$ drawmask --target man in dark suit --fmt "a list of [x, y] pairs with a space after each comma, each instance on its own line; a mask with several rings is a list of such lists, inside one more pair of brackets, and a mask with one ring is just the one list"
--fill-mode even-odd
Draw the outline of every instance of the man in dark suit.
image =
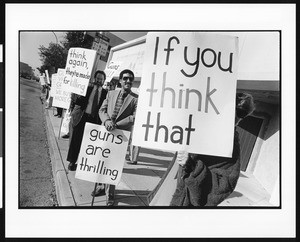
[[[112, 131], [115, 128], [132, 132], [137, 107], [138, 95], [132, 92], [131, 89], [134, 79], [134, 74], [131, 70], [125, 69], [120, 73], [119, 78], [120, 83], [121, 81], [122, 88], [120, 89], [109, 91], [107, 96], [102, 105], [99, 111], [99, 115], [102, 122], [108, 131]], [[92, 192], [92, 196], [97, 196], [104, 192], [104, 188], [106, 193], [107, 199], [107, 205], [112, 206], [114, 202], [114, 197], [115, 185], [103, 184], [99, 183], [94, 192]], [[131, 137], [130, 139], [130, 154], [132, 163], [136, 163], [140, 147], [134, 146], [131, 145]]]
[[88, 122], [96, 124], [101, 124], [101, 121], [99, 117], [98, 112], [107, 94], [107, 90], [103, 89], [102, 86], [106, 78], [105, 72], [99, 70], [94, 73], [94, 81], [89, 86], [87, 90], [86, 96], [82, 96], [72, 93], [70, 106], [71, 116], [70, 125], [69, 123], [70, 131], [69, 148], [67, 158], [66, 160], [70, 162], [68, 168], [71, 172], [76, 170], [76, 162], [79, 154], [83, 136], [85, 123]]

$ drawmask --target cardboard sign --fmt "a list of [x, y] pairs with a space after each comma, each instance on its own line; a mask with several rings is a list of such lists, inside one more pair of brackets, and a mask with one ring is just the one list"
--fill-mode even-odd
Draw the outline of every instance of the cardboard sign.
[[46, 78], [45, 80], [48, 85], [51, 85], [51, 82], [49, 76], [48, 70], [45, 70]]
[[104, 71], [106, 75], [106, 81], [109, 82], [111, 81], [114, 76], [116, 76], [116, 74], [119, 70], [120, 72], [121, 62], [117, 62], [111, 61], [106, 67]]
[[65, 69], [58, 69], [58, 70], [57, 74], [53, 74], [52, 77], [52, 88], [53, 98], [53, 104], [51, 104], [55, 107], [58, 107], [66, 109], [68, 109], [70, 105], [71, 97], [71, 93], [69, 90], [69, 86], [67, 82], [66, 84], [64, 80], [65, 76]]
[[46, 84], [45, 79], [45, 77], [43, 76], [39, 76], [39, 78], [41, 86], [45, 85]]
[[69, 91], [75, 93], [79, 95], [85, 96], [89, 81], [90, 80], [96, 55], [96, 51], [88, 49], [80, 48], [70, 48], [68, 52], [68, 56], [66, 65], [66, 69], [64, 81], [69, 84]]
[[71, 112], [68, 111], [68, 109], [65, 113], [61, 126], [61, 131], [60, 129], [61, 134], [68, 134], [69, 132], [69, 125], [71, 118]]
[[[57, 91], [57, 84], [58, 86], [57, 79], [57, 74], [52, 74], [51, 79], [51, 87], [50, 92], [52, 97], [55, 97]], [[60, 87], [58, 88], [59, 90], [60, 88]]]
[[95, 182], [117, 185], [120, 180], [124, 164], [130, 132], [116, 129], [111, 132], [107, 131], [105, 127], [96, 124], [86, 123], [81, 147], [77, 163], [77, 168], [75, 178]]
[[236, 84], [238, 57], [238, 37], [208, 33], [169, 33], [148, 33], [146, 41], [146, 49], [143, 67], [143, 71], [133, 137], [133, 144], [139, 146], [176, 151], [183, 150], [194, 153], [228, 157], [232, 157], [234, 132]]
[[[51, 82], [52, 76], [50, 80], [48, 72], [49, 71], [45, 70], [46, 76], [46, 80], [48, 84], [49, 85], [50, 85], [49, 91], [49, 95], [47, 101], [49, 104], [50, 102], [50, 98], [53, 98], [53, 91], [52, 91], [53, 89], [52, 84], [52, 80]], [[51, 107], [52, 105], [52, 100], [51, 102]]]

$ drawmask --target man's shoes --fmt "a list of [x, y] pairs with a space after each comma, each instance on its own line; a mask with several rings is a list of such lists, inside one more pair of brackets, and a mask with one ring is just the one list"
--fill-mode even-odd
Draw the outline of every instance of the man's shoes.
[[114, 199], [112, 197], [108, 197], [107, 200], [107, 201], [106, 205], [109, 206], [113, 206], [114, 204]]
[[99, 185], [98, 184], [96, 188], [91, 194], [91, 196], [96, 196], [94, 197], [98, 196], [103, 195], [105, 194], [105, 190], [104, 186]]
[[66, 134], [61, 137], [65, 139], [69, 138], [69, 134]]
[[75, 171], [77, 167], [77, 164], [76, 163], [72, 163], [70, 162], [68, 166], [68, 170], [73, 171]]
[[54, 114], [54, 116], [59, 116], [59, 114]]

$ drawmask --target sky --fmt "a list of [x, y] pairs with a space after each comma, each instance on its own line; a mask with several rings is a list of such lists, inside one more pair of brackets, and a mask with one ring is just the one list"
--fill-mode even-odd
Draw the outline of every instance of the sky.
[[64, 32], [53, 32], [55, 33], [48, 31], [50, 32], [20, 32], [20, 61], [26, 63], [32, 67], [34, 69], [41, 66], [40, 56], [38, 54], [38, 48], [42, 45], [46, 46], [47, 48], [50, 42], [56, 43], [56, 39], [55, 34], [57, 37], [59, 43], [62, 39], [63, 41]]
[[[40, 60], [40, 56], [38, 54], [38, 49], [42, 44], [47, 48], [50, 42], [56, 43], [56, 38], [57, 36], [58, 43], [64, 39], [65, 32], [56, 32], [58, 31], [53, 32], [49, 31], [39, 32], [20, 32], [20, 61], [28, 64], [34, 69], [41, 66], [42, 64]], [[147, 32], [111, 32], [123, 40], [128, 41], [144, 36]]]

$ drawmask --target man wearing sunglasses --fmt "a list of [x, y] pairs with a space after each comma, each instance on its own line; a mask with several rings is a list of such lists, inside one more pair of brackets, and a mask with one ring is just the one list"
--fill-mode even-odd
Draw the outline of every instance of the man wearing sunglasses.
[[[138, 95], [132, 92], [131, 90], [134, 79], [134, 73], [130, 70], [126, 69], [120, 72], [119, 78], [122, 88], [108, 92], [107, 96], [99, 110], [99, 115], [103, 125], [104, 125], [109, 132], [117, 128], [123, 130], [130, 131], [132, 132], [136, 111], [138, 98]], [[107, 197], [107, 206], [113, 206], [114, 202], [114, 195], [115, 185], [103, 184], [99, 183], [96, 188], [91, 195], [94, 196], [98, 196], [105, 192]], [[130, 164], [136, 164], [139, 150], [139, 147], [133, 146], [131, 144], [131, 136], [129, 141], [130, 153]]]

